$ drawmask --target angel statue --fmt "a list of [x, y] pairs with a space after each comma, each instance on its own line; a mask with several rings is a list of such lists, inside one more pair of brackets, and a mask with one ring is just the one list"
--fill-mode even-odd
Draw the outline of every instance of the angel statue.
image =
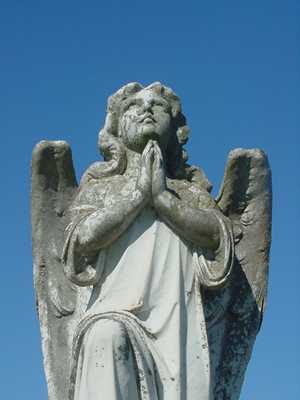
[[238, 400], [246, 368], [262, 319], [266, 296], [271, 220], [271, 175], [266, 155], [260, 150], [235, 149], [229, 155], [220, 193], [215, 200], [210, 193], [212, 187], [202, 170], [187, 163], [186, 143], [190, 134], [179, 100], [173, 91], [159, 83], [144, 87], [137, 83], [128, 83], [109, 98], [105, 123], [99, 135], [99, 148], [104, 160], [96, 162], [88, 168], [77, 186], [69, 144], [63, 141], [42, 141], [34, 148], [32, 162], [32, 213], [34, 276], [37, 305], [41, 329], [44, 363], [50, 400]]

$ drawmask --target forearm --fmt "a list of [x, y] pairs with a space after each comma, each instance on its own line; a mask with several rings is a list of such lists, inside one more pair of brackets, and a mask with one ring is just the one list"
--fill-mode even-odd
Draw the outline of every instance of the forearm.
[[177, 198], [171, 193], [165, 190], [156, 197], [154, 201], [154, 204], [160, 218], [178, 234], [188, 241], [198, 246], [209, 249], [214, 250], [218, 248], [220, 241], [220, 234], [219, 223], [212, 210], [204, 209], [198, 209], [190, 207]]
[[77, 247], [77, 251], [83, 254], [90, 254], [99, 250], [109, 245], [123, 233], [133, 221], [145, 205], [145, 200], [140, 191], [136, 189], [129, 198], [124, 198], [124, 200], [109, 206], [93, 213], [80, 223], [76, 230]]

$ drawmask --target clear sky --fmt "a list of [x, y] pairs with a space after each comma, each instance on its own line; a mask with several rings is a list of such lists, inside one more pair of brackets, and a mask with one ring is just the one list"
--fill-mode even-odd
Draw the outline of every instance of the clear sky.
[[273, 173], [274, 199], [273, 238], [271, 258], [268, 305], [262, 329], [257, 340], [241, 397], [242, 400], [279, 400], [300, 398], [300, 348], [299, 344], [300, 318], [299, 208], [300, 190], [299, 155], [299, 93], [300, 62], [299, 47], [300, 3], [292, 0], [212, 1], [144, 0], [104, 0], [80, 2], [76, 0], [28, 1], [2, 0], [0, 18], [0, 91], [1, 159], [2, 193], [0, 198], [2, 215], [1, 243], [2, 251], [1, 291], [1, 334], [0, 391], [2, 399], [17, 400], [41, 400], [47, 398], [40, 346], [39, 327], [35, 311], [31, 260], [30, 199], [30, 158], [34, 144], [43, 139], [65, 139], [71, 144], [78, 176], [98, 157], [96, 145], [98, 130], [103, 125], [106, 98], [122, 85], [133, 80], [146, 84], [158, 80], [173, 88], [181, 98], [192, 134], [188, 147], [191, 163], [202, 165], [217, 192], [221, 181], [228, 152], [234, 147], [260, 147], [268, 153]]

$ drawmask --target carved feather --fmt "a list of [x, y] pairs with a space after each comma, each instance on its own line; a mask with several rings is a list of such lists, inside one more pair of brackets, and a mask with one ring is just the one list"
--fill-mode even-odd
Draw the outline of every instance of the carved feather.
[[61, 260], [61, 254], [64, 238], [64, 230], [68, 223], [67, 209], [77, 190], [77, 184], [74, 171], [70, 146], [64, 141], [42, 141], [35, 146], [32, 157], [32, 230], [34, 278], [37, 306], [41, 330], [45, 370], [49, 393], [49, 400], [61, 400], [67, 397], [68, 362], [70, 357], [71, 337], [71, 329], [75, 316], [74, 312], [76, 307], [77, 297], [77, 290], [64, 276]]
[[271, 173], [266, 155], [261, 150], [253, 149], [235, 149], [229, 154], [222, 186], [216, 201], [223, 213], [231, 219], [236, 237], [234, 270], [229, 285], [224, 291], [224, 296], [230, 299], [224, 319], [209, 329], [209, 339], [211, 344], [212, 354], [214, 354], [214, 346], [222, 347], [221, 355], [216, 360], [213, 355], [216, 379], [214, 391], [214, 400], [237, 400], [239, 397], [246, 369], [252, 350], [255, 338], [260, 326], [266, 301], [266, 294], [271, 234], [271, 208], [272, 204], [271, 179]]

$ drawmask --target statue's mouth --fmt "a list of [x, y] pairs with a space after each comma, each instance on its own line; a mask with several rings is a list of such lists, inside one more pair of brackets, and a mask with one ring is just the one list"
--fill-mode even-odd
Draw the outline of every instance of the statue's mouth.
[[152, 114], [147, 113], [146, 115], [142, 116], [139, 120], [139, 122], [144, 123], [155, 123], [156, 121], [156, 120], [153, 116]]

